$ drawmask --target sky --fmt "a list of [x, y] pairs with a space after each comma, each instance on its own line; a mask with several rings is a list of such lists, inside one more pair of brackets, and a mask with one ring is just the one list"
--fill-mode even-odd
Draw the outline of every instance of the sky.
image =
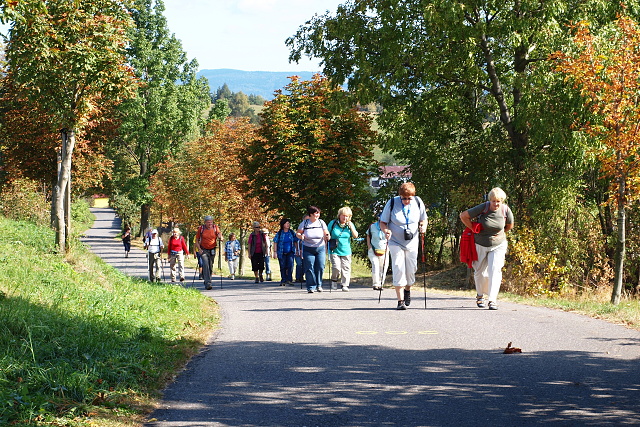
[[249, 71], [320, 71], [319, 59], [308, 60], [305, 56], [298, 64], [288, 62], [289, 51], [284, 42], [289, 37], [294, 35], [300, 26], [312, 18], [316, 14], [324, 15], [326, 11], [335, 12], [339, 4], [344, 4], [347, 0], [164, 0], [166, 17], [169, 29], [180, 40], [189, 60], [196, 58], [200, 69], [228, 68]]

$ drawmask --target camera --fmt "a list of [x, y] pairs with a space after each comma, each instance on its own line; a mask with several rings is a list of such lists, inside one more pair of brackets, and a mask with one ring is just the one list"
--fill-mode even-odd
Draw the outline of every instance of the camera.
[[408, 229], [404, 229], [404, 239], [407, 240], [412, 240], [414, 237], [414, 233], [412, 232]]

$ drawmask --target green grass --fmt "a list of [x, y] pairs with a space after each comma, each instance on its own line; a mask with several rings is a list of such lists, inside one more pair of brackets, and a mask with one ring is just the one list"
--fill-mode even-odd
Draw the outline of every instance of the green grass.
[[0, 425], [15, 423], [19, 425], [112, 426], [135, 425], [147, 413], [153, 400], [171, 377], [203, 344], [217, 323], [216, 303], [194, 290], [172, 285], [159, 285], [126, 277], [93, 255], [76, 240], [67, 256], [54, 255], [54, 236], [51, 230], [23, 222], [16, 222], [0, 217], [0, 231], [3, 236], [0, 246], [0, 410]]

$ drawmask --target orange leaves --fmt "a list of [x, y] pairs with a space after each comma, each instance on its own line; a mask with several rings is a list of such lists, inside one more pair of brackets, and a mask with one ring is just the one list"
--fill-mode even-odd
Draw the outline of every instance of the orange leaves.
[[599, 153], [603, 172], [612, 178], [611, 194], [620, 204], [640, 198], [640, 189], [636, 185], [640, 171], [638, 152], [640, 148], [640, 134], [638, 126], [640, 119], [640, 28], [629, 16], [621, 16], [616, 20], [614, 28], [605, 28], [598, 36], [591, 33], [587, 22], [581, 22], [574, 26], [575, 32], [574, 40], [575, 52], [556, 52], [552, 57], [558, 61], [556, 70], [565, 74], [579, 91], [596, 120], [580, 124], [580, 128], [590, 135], [603, 143], [604, 147]]

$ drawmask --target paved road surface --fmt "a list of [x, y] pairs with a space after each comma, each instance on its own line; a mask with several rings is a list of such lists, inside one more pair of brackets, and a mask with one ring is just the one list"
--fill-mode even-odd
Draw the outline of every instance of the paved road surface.
[[[147, 427], [208, 426], [377, 426], [530, 425], [542, 423], [557, 425], [628, 425], [640, 423], [640, 332], [575, 314], [502, 302], [498, 311], [476, 308], [474, 299], [428, 293], [428, 310], [418, 288], [413, 293], [414, 300], [408, 311], [395, 311], [394, 291], [385, 290], [378, 305], [377, 294], [368, 288], [353, 286], [351, 292], [309, 294], [297, 287], [280, 287], [273, 283], [256, 285], [251, 281], [223, 281], [223, 287], [205, 291], [200, 280], [196, 285], [220, 304], [222, 315], [221, 329], [199, 356], [195, 357], [165, 392], [161, 406], [151, 415]], [[119, 225], [110, 209], [93, 209], [98, 219], [85, 240], [108, 262], [132, 275], [145, 276], [143, 253], [124, 262], [120, 243], [112, 239]], [[501, 353], [510, 341], [524, 353], [507, 355]], [[142, 261], [141, 268], [133, 268], [133, 262]]]

